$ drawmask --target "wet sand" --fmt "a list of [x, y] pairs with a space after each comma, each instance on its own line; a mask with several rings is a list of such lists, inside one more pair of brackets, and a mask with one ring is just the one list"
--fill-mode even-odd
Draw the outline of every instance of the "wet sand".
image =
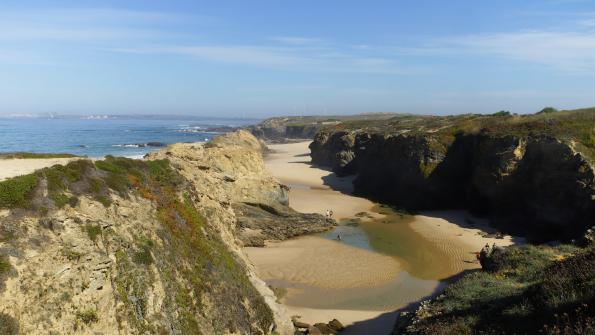
[[[325, 239], [318, 236], [305, 236], [286, 241], [267, 244], [266, 248], [246, 248], [250, 257], [255, 260], [260, 276], [266, 280], [274, 279], [289, 281], [293, 283], [307, 285], [322, 288], [342, 289], [347, 288], [368, 288], [389, 282], [395, 278], [401, 270], [398, 261], [391, 257], [363, 249], [353, 247], [346, 244]], [[358, 276], [353, 274], [353, 268], [367, 270]], [[279, 258], [283, 259], [283, 263], [279, 264]]]
[[70, 162], [80, 158], [52, 158], [50, 159], [0, 159], [0, 180], [2, 180], [14, 177], [31, 173], [37, 170], [59, 164], [64, 165]]
[[[341, 220], [341, 225], [329, 233], [266, 244], [267, 248], [246, 248], [249, 257], [256, 267], [259, 276], [280, 293], [280, 300], [291, 314], [308, 323], [325, 322], [336, 318], [350, 327], [343, 334], [389, 334], [392, 330], [397, 310], [435, 293], [444, 285], [442, 280], [449, 279], [466, 269], [478, 268], [474, 253], [487, 243], [505, 245], [512, 243], [512, 239], [487, 239], [478, 234], [484, 226], [482, 221], [463, 211], [430, 212], [412, 216], [399, 213], [385, 206], [380, 206], [366, 199], [352, 196], [351, 178], [339, 178], [330, 172], [310, 165], [308, 142], [268, 146], [274, 151], [265, 158], [267, 168], [283, 183], [290, 187], [290, 205], [297, 211], [323, 213], [328, 209], [333, 210], [335, 219]], [[339, 233], [343, 241], [335, 240]]]

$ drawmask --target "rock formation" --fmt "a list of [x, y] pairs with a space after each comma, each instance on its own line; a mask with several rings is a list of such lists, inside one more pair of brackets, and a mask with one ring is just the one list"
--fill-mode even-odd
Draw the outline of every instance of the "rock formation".
[[313, 122], [297, 117], [278, 117], [265, 120], [259, 124], [247, 128], [253, 135], [264, 140], [275, 142], [282, 142], [294, 139], [312, 139], [316, 133], [324, 125], [315, 121]]
[[403, 117], [379, 127], [365, 127], [365, 123], [350, 127], [330, 127], [319, 132], [310, 147], [313, 163], [331, 167], [338, 175], [358, 174], [353, 186], [357, 194], [410, 209], [466, 208], [491, 217], [497, 226], [512, 233], [525, 235], [536, 240], [569, 239], [578, 237], [595, 222], [595, 186], [592, 153], [595, 113], [594, 109], [574, 112], [560, 112], [559, 116], [492, 117], [474, 116], [448, 117]]
[[[290, 319], [276, 302], [273, 292], [256, 275], [241, 250], [242, 241], [251, 241], [246, 231], [257, 232], [258, 239], [282, 239], [304, 232], [329, 228], [331, 224], [317, 216], [298, 215], [287, 207], [287, 189], [276, 181], [264, 168], [261, 143], [246, 131], [227, 134], [206, 144], [177, 144], [150, 155], [146, 161], [109, 157], [102, 161], [79, 160], [64, 166], [51, 167], [29, 175], [0, 182], [0, 307], [0, 324], [6, 334], [269, 334], [293, 334], [294, 329]], [[276, 217], [258, 225], [248, 222], [254, 213], [244, 208], [256, 208]], [[271, 225], [300, 221], [302, 226], [293, 232]]]
[[333, 116], [301, 116], [275, 117], [267, 119], [256, 125], [246, 127], [247, 130], [260, 139], [270, 142], [285, 142], [297, 140], [304, 140], [313, 139], [317, 132], [324, 127], [332, 125], [339, 125], [345, 123], [356, 122], [359, 120], [386, 120], [396, 115], [395, 114], [385, 113], [372, 113], [368, 114], [351, 115]]

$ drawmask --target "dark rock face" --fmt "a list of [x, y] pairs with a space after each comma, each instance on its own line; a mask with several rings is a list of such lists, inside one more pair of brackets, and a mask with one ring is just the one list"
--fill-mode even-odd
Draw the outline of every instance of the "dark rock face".
[[390, 135], [341, 130], [319, 132], [310, 146], [313, 164], [331, 167], [338, 175], [357, 174], [354, 184], [355, 193], [413, 210], [428, 209], [464, 208], [489, 216], [499, 228], [511, 233], [521, 234], [538, 241], [558, 239], [566, 240], [580, 236], [595, 222], [595, 187], [593, 166], [579, 153], [575, 152], [570, 145], [551, 137], [531, 137], [499, 136], [482, 133], [457, 135], [452, 143], [446, 146], [431, 136], [399, 134]]
[[328, 220], [319, 214], [306, 214], [297, 212], [286, 206], [271, 206], [262, 204], [242, 203], [236, 203], [232, 205], [237, 217], [237, 225], [238, 235], [244, 244], [244, 246], [249, 246], [260, 247], [264, 246], [265, 240], [282, 240], [306, 234], [322, 232], [330, 229], [336, 224], [334, 220]]

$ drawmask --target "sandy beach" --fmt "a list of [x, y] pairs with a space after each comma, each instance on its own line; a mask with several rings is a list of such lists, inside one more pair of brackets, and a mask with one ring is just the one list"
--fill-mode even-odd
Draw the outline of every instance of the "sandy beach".
[[[251, 258], [256, 259], [260, 274], [264, 278], [273, 278], [286, 280], [296, 283], [325, 288], [338, 288], [371, 287], [391, 281], [400, 271], [399, 264], [394, 258], [362, 249], [352, 247], [346, 244], [332, 241], [315, 236], [305, 236], [280, 243], [268, 243], [266, 248], [247, 248]], [[360, 275], [353, 275], [353, 268], [367, 270]], [[284, 260], [283, 264], [278, 264], [279, 257]]]
[[525, 239], [506, 235], [502, 238], [482, 237], [486, 233], [493, 233], [496, 231], [491, 228], [485, 219], [477, 218], [464, 211], [428, 211], [421, 214], [423, 215], [415, 215], [415, 219], [410, 225], [415, 231], [419, 233], [427, 239], [433, 242], [440, 248], [449, 253], [454, 249], [461, 250], [464, 254], [458, 257], [465, 261], [471, 261], [475, 259], [474, 252], [478, 251], [487, 244], [492, 245], [505, 246], [525, 243]]
[[62, 158], [40, 159], [31, 158], [33, 159], [0, 159], [0, 180], [2, 180], [14, 177], [31, 173], [37, 170], [59, 164], [63, 165], [80, 158]]
[[324, 214], [327, 209], [331, 209], [334, 213], [333, 217], [338, 220], [354, 217], [357, 213], [369, 211], [376, 204], [369, 200], [351, 195], [353, 188], [352, 183], [353, 177], [337, 177], [332, 172], [310, 166], [309, 142], [300, 142], [298, 143], [268, 145], [272, 152], [267, 155], [265, 159], [268, 170], [283, 183], [290, 187], [290, 203], [292, 208], [300, 212]]
[[[474, 255], [487, 243], [505, 246], [518, 241], [509, 236], [502, 239], [486, 238], [480, 234], [490, 230], [485, 221], [475, 218], [463, 211], [443, 211], [439, 212], [426, 212], [414, 216], [412, 221], [405, 226], [419, 239], [441, 253], [443, 258], [433, 260], [437, 263], [449, 263], [438, 272], [423, 273], [425, 269], [413, 267], [407, 260], [360, 248], [319, 236], [307, 236], [281, 242], [269, 242], [265, 248], [246, 248], [249, 258], [255, 265], [260, 277], [267, 281], [285, 289], [281, 300], [292, 315], [307, 323], [326, 322], [335, 317], [350, 326], [344, 334], [364, 334], [373, 329], [377, 334], [389, 333], [394, 323], [395, 310], [434, 292], [438, 286], [438, 279], [444, 279], [466, 269], [479, 268]], [[328, 209], [333, 210], [336, 220], [353, 219], [358, 213], [366, 212], [368, 217], [358, 218], [362, 229], [374, 234], [383, 235], [403, 232], [403, 226], [382, 225], [378, 223], [385, 216], [376, 210], [377, 204], [369, 200], [351, 195], [352, 190], [351, 177], [339, 178], [329, 171], [310, 166], [308, 142], [295, 143], [270, 145], [271, 152], [265, 159], [267, 167], [280, 181], [290, 187], [290, 206], [301, 212], [323, 213]], [[341, 300], [342, 295], [353, 294], [355, 300], [360, 299], [367, 292], [392, 299], [395, 290], [402, 289], [396, 298], [400, 304], [379, 308], [350, 308], [350, 304], [337, 301], [341, 308], [321, 308], [312, 306], [332, 306], [332, 302], [322, 301], [318, 296], [325, 295], [330, 299]], [[413, 274], [417, 272], [428, 280], [412, 278], [404, 269]], [[300, 302], [299, 306], [287, 302]]]

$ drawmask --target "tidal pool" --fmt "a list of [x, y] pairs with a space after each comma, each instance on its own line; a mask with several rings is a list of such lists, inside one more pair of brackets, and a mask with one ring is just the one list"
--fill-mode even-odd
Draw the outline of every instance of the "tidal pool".
[[[286, 305], [326, 309], [369, 310], [386, 310], [397, 309], [439, 292], [445, 284], [441, 281], [460, 272], [460, 260], [454, 259], [434, 244], [424, 238], [409, 226], [416, 217], [401, 213], [384, 206], [375, 206], [373, 211], [384, 216], [380, 218], [374, 218], [370, 215], [361, 214], [366, 220], [357, 218], [342, 221], [340, 225], [328, 232], [320, 234], [322, 238], [383, 254], [397, 259], [401, 270], [393, 280], [387, 283], [373, 287], [336, 289], [332, 288], [322, 288], [278, 279], [266, 280], [270, 285], [284, 292], [282, 300]], [[364, 267], [360, 271], [367, 271]]]

